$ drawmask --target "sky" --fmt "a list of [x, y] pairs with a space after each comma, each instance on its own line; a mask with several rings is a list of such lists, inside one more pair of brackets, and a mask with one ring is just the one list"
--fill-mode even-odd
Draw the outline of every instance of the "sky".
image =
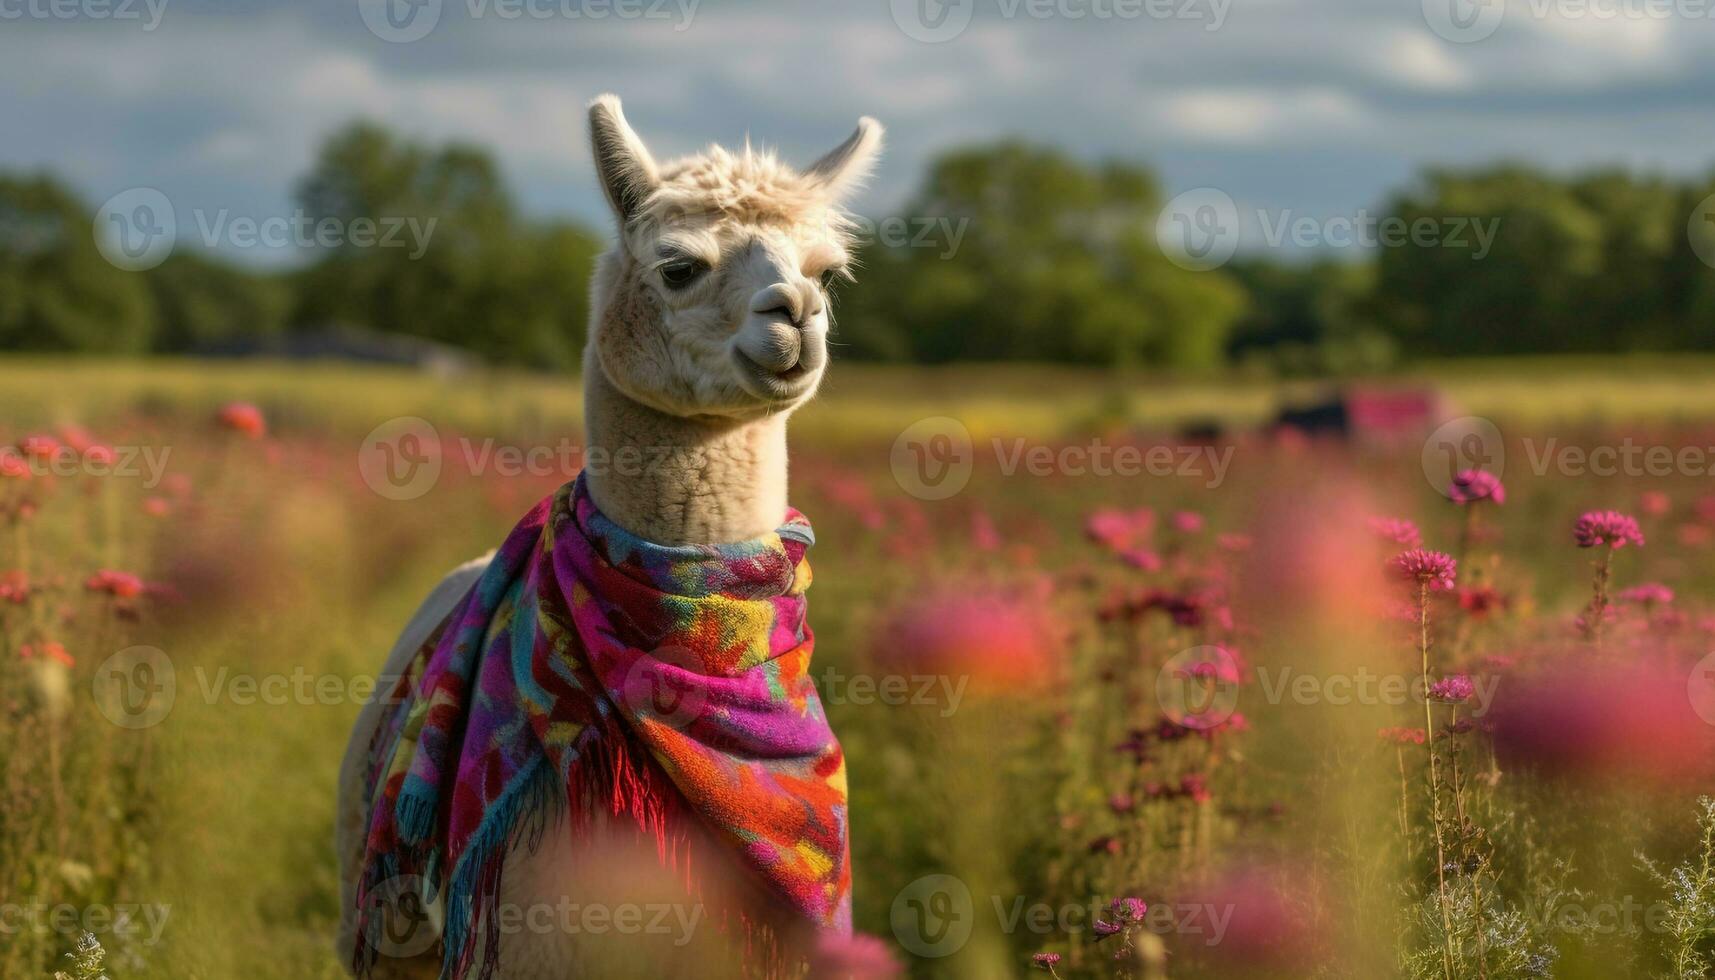
[[[1715, 168], [1715, 0], [295, 0], [0, 0], [0, 169], [50, 169], [95, 205], [140, 186], [161, 191], [181, 216], [290, 216], [292, 186], [327, 133], [357, 118], [375, 119], [423, 140], [475, 140], [495, 152], [516, 198], [531, 215], [608, 221], [584, 144], [584, 104], [611, 90], [659, 159], [750, 138], [806, 164], [845, 137], [865, 113], [888, 126], [888, 153], [856, 209], [875, 218], [902, 213], [933, 156], [955, 146], [1013, 136], [1054, 144], [1086, 160], [1121, 157], [1152, 166], [1168, 196], [1211, 187], [1233, 199], [1247, 227], [1243, 248], [1268, 248], [1265, 227], [1290, 217], [1362, 219], [1425, 167], [1520, 159], [1561, 171], [1609, 165], [1688, 176]], [[292, 261], [293, 250], [252, 247], [236, 258], [262, 263]]]

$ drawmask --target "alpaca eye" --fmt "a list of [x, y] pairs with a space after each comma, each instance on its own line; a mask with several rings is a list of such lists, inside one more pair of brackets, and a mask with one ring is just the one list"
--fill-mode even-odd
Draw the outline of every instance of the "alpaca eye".
[[822, 272], [819, 278], [821, 288], [825, 291], [829, 290], [834, 284], [844, 273], [843, 268], [837, 267], [826, 269]]
[[698, 260], [690, 259], [680, 259], [665, 264], [660, 270], [663, 281], [668, 288], [678, 290], [687, 287], [702, 275], [708, 268], [706, 264]]

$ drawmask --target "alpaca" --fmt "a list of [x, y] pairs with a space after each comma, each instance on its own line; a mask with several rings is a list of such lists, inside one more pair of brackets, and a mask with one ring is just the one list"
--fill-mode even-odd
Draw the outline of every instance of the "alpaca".
[[[612, 523], [646, 541], [671, 546], [749, 541], [780, 527], [787, 508], [786, 419], [815, 395], [827, 365], [831, 283], [850, 276], [853, 224], [842, 205], [879, 154], [883, 128], [866, 116], [845, 142], [801, 172], [760, 150], [729, 152], [717, 146], [680, 161], [659, 165], [626, 121], [618, 98], [604, 94], [589, 105], [590, 136], [597, 175], [617, 223], [617, 241], [596, 263], [583, 376], [588, 451], [583, 479], [595, 507]], [[367, 754], [386, 711], [379, 697], [362, 708], [340, 771], [336, 842], [341, 865], [342, 917], [337, 951], [348, 964], [358, 939], [356, 905], [371, 804]], [[500, 901], [523, 907], [564, 904], [570, 868], [588, 858], [589, 827], [572, 828], [563, 816], [551, 819], [544, 833], [509, 845]], [[471, 972], [521, 980], [580, 975], [577, 944], [563, 932], [527, 930], [502, 936], [497, 953]], [[490, 557], [454, 568], [417, 610], [389, 654], [381, 676], [396, 677], [478, 580]], [[437, 950], [417, 949], [380, 958], [374, 976], [433, 977], [442, 974]]]

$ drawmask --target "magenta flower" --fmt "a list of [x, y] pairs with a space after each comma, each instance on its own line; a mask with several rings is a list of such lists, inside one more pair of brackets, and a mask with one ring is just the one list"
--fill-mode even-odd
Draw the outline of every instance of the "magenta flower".
[[1141, 922], [1148, 908], [1147, 904], [1142, 899], [1135, 897], [1124, 897], [1115, 899], [1110, 903], [1109, 910], [1119, 919], [1126, 922]]
[[1468, 504], [1487, 500], [1499, 505], [1505, 502], [1505, 489], [1498, 477], [1484, 471], [1472, 469], [1459, 472], [1453, 479], [1446, 494], [1457, 504]]
[[1371, 530], [1385, 541], [1407, 548], [1418, 548], [1421, 543], [1421, 536], [1418, 528], [1412, 521], [1400, 518], [1372, 517], [1368, 522]]
[[1638, 585], [1621, 591], [1617, 596], [1621, 601], [1646, 606], [1666, 605], [1673, 602], [1675, 595], [1672, 589], [1660, 583], [1651, 582]]
[[1644, 538], [1636, 519], [1614, 510], [1586, 512], [1576, 521], [1574, 529], [1574, 540], [1580, 548], [1589, 548], [1605, 545], [1616, 550], [1629, 544], [1644, 545]]
[[885, 942], [873, 936], [861, 933], [844, 936], [829, 933], [819, 937], [813, 957], [814, 974], [820, 976], [840, 976], [858, 980], [884, 980], [901, 976], [902, 969], [897, 959]]
[[1454, 587], [1457, 565], [1456, 560], [1447, 554], [1423, 549], [1413, 549], [1390, 559], [1390, 566], [1403, 578], [1436, 591], [1450, 590]]
[[1469, 700], [1475, 693], [1475, 687], [1470, 677], [1463, 675], [1454, 675], [1439, 681], [1430, 686], [1428, 693], [1430, 698], [1437, 701], [1452, 703], [1459, 703]]
[[1120, 924], [1100, 919], [1096, 919], [1093, 924], [1092, 929], [1098, 939], [1103, 939], [1120, 933], [1124, 929]]
[[1061, 962], [1062, 958], [1061, 954], [1050, 952], [1040, 952], [1032, 955], [1031, 960], [1034, 967], [1050, 971]]

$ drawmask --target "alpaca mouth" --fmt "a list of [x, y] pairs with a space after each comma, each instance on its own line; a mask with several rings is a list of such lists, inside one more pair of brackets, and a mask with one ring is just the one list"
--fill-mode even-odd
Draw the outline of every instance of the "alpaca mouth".
[[740, 349], [734, 348], [734, 357], [740, 368], [741, 382], [757, 397], [769, 400], [792, 397], [802, 394], [817, 371], [801, 356], [791, 366], [781, 370], [775, 370], [764, 366]]

